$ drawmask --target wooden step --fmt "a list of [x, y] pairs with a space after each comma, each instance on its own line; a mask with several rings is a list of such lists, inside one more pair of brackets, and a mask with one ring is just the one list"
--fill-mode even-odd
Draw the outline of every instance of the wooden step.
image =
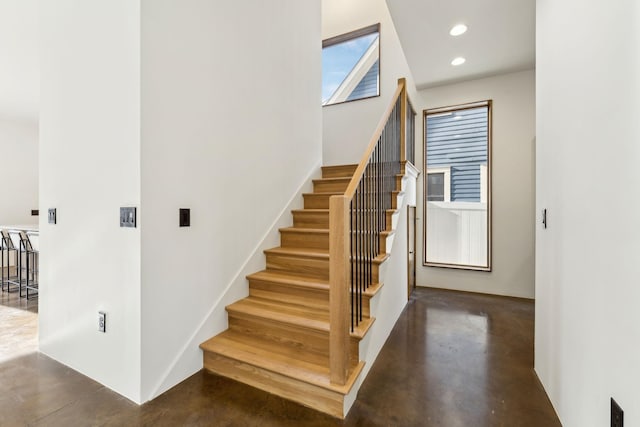
[[[301, 209], [292, 211], [293, 215], [294, 227], [299, 228], [304, 228], [329, 229], [329, 209]], [[392, 216], [399, 212], [397, 209], [389, 209], [385, 211], [387, 223], [390, 227], [392, 223]]]
[[[329, 359], [329, 311], [325, 308], [315, 308], [252, 297], [248, 297], [226, 307], [229, 318], [229, 329], [250, 336], [255, 336], [272, 342], [278, 345], [284, 345], [312, 353], [316, 360], [323, 361], [328, 367]], [[351, 334], [351, 353], [357, 355], [358, 351], [357, 346], [359, 341], [364, 335], [375, 319], [369, 317], [363, 319]], [[352, 361], [357, 364], [357, 359]]]
[[325, 280], [320, 280], [302, 276], [290, 275], [264, 270], [247, 276], [249, 283], [249, 295], [259, 298], [298, 304], [300, 305], [326, 309], [329, 305], [329, 282]]
[[358, 363], [351, 369], [346, 385], [337, 385], [330, 382], [328, 368], [309, 359], [307, 354], [286, 348], [271, 345], [263, 340], [247, 337], [234, 331], [227, 331], [201, 344], [204, 355], [204, 365], [205, 369], [288, 399], [343, 419], [344, 396], [349, 393], [364, 365], [363, 361]]
[[316, 229], [306, 228], [289, 227], [280, 229], [282, 247], [291, 247], [306, 248], [329, 249], [329, 229]]
[[270, 249], [264, 251], [266, 258], [266, 266], [268, 270], [284, 272], [300, 276], [316, 278], [323, 280], [329, 280], [329, 251], [320, 249], [298, 248], [278, 247]]
[[[267, 270], [264, 270], [247, 276], [249, 283], [249, 295], [255, 297], [275, 301], [289, 303], [316, 308], [322, 308], [326, 309], [329, 305], [329, 282], [306, 277], [280, 273]], [[378, 283], [373, 283], [363, 294], [363, 313], [365, 317], [370, 317], [370, 301], [376, 294], [383, 285]]]
[[301, 209], [301, 210], [292, 210], [293, 218], [293, 225], [297, 228], [304, 228], [329, 229], [329, 209]]
[[404, 192], [402, 191], [393, 191], [392, 194], [392, 209], [399, 209], [398, 204], [398, 197], [404, 195]]
[[[328, 334], [329, 332], [329, 314], [328, 309], [312, 309], [308, 307], [299, 305], [273, 301], [252, 297], [248, 297], [226, 307], [227, 312], [241, 317], [252, 318], [258, 318], [265, 322], [271, 321], [293, 327], [297, 327], [303, 329], [312, 330]], [[364, 332], [368, 329], [375, 320], [374, 318], [363, 319], [350, 335], [355, 338], [362, 337]], [[268, 333], [261, 336], [268, 336]]]
[[399, 174], [395, 175], [395, 189], [400, 191], [401, 189], [402, 191], [402, 181], [404, 177], [404, 175], [402, 174]]
[[351, 177], [338, 177], [336, 178], [325, 178], [313, 180], [314, 189], [314, 193], [331, 192], [339, 192], [344, 193], [349, 184], [351, 180]]
[[304, 209], [329, 209], [329, 200], [331, 196], [337, 195], [341, 195], [344, 193], [336, 192], [328, 192], [324, 193], [303, 193], [304, 203]]
[[348, 177], [352, 177], [358, 165], [356, 164], [349, 165], [324, 166], [322, 166], [322, 177], [325, 178]]

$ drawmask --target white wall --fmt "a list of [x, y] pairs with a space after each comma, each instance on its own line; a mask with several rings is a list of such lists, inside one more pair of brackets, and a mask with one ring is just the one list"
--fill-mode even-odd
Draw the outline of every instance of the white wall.
[[[416, 165], [423, 171], [423, 135], [422, 110], [492, 99], [492, 272], [471, 271], [423, 266], [418, 261], [416, 285], [529, 298], [534, 298], [534, 214], [535, 186], [534, 177], [535, 115], [535, 70], [529, 70], [423, 90], [419, 92], [421, 105], [417, 105], [418, 115], [416, 154]], [[417, 245], [420, 260], [424, 260], [423, 209], [423, 174], [419, 181]]]
[[[47, 225], [45, 214], [40, 217], [41, 287], [39, 314], [40, 351], [138, 402], [140, 397], [140, 229], [119, 229], [119, 207], [140, 205], [140, 100], [139, 57], [140, 10], [138, 1], [59, 0], [40, 2], [41, 82], [40, 145], [40, 205], [43, 212], [48, 208], [57, 208], [58, 225]], [[97, 313], [100, 309], [107, 312], [107, 332], [103, 334], [97, 331]]]
[[[640, 296], [638, 256], [640, 252], [640, 200], [637, 196], [640, 185], [640, 125], [638, 119], [640, 111], [640, 4], [635, 0], [610, 2], [574, 0], [562, 1], [538, 0], [537, 8], [537, 214], [548, 208], [548, 229], [536, 228], [536, 321], [535, 364], [536, 370], [565, 427], [609, 426], [609, 399], [613, 396], [625, 412], [625, 426], [640, 426], [640, 345]], [[566, 26], [570, 22], [582, 24]]]
[[33, 120], [8, 120], [0, 117], [0, 155], [2, 159], [1, 173], [4, 178], [4, 183], [0, 187], [0, 225], [23, 224], [34, 224], [38, 222], [38, 216], [31, 216], [31, 209], [38, 209], [38, 122]]
[[[288, 207], [292, 198], [301, 203], [299, 189], [320, 166], [322, 133], [320, 97], [321, 46], [319, 1], [282, 0], [267, 2], [256, 0], [210, 2], [206, 0], [172, 1], [144, 0], [142, 4], [142, 291], [142, 400], [151, 398], [202, 368], [202, 354], [197, 345], [227, 327], [224, 306], [249, 293], [244, 275], [264, 268], [263, 245], [278, 246], [276, 223], [292, 224]], [[178, 228], [178, 208], [191, 208], [191, 228]]]
[[375, 24], [380, 22], [380, 96], [372, 98], [323, 107], [323, 161], [325, 165], [333, 165], [355, 163], [359, 162], [383, 114], [387, 108], [397, 87], [397, 78], [406, 77], [409, 95], [416, 107], [416, 93], [414, 83], [386, 4], [385, 0], [322, 0], [322, 38], [325, 39]]

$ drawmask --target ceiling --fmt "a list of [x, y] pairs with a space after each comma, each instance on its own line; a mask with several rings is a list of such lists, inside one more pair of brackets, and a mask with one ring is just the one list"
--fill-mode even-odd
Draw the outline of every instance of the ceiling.
[[[387, 0], [388, 7], [416, 85], [420, 89], [514, 71], [533, 68], [535, 64], [535, 0]], [[455, 38], [449, 35], [450, 28], [459, 23], [467, 25], [469, 31]], [[466, 58], [466, 62], [462, 65], [455, 67], [451, 65], [451, 61], [458, 56]]]
[[23, 120], [37, 120], [39, 108], [39, 84], [37, 6], [37, 0], [0, 0], [0, 119]]
[[[535, 0], [386, 0], [416, 84], [421, 89], [469, 79], [532, 68], [535, 63]], [[39, 103], [39, 72], [38, 55], [37, 0], [0, 0], [0, 118], [37, 120]], [[450, 28], [457, 23], [465, 23], [469, 30], [461, 36], [453, 37], [449, 35]], [[454, 68], [449, 62], [457, 56], [466, 57], [466, 63]]]

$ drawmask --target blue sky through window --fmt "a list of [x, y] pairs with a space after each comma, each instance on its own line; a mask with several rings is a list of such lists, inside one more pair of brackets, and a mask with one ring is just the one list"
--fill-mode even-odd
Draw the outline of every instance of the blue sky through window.
[[326, 102], [340, 85], [369, 47], [378, 37], [379, 33], [374, 33], [324, 48], [322, 54], [322, 100], [323, 104]]

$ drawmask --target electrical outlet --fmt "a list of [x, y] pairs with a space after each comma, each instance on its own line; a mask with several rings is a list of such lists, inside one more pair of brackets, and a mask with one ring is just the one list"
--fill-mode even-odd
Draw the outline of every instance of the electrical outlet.
[[36, 210], [31, 210], [31, 216], [39, 216], [39, 210], [35, 209]]
[[57, 217], [56, 210], [55, 208], [51, 208], [49, 209], [48, 210], [48, 223], [51, 224], [56, 224], [57, 222]]
[[120, 207], [120, 227], [132, 228], [136, 228], [136, 207]]
[[611, 427], [623, 427], [623, 416], [624, 414], [622, 409], [621, 408], [613, 398], [611, 398]]
[[101, 311], [99, 311], [98, 324], [98, 328], [99, 332], [105, 333], [106, 331], [106, 313]]

